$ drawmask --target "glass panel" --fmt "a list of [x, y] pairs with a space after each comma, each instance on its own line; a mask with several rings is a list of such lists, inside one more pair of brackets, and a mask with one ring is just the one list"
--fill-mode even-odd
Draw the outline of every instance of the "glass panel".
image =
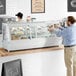
[[32, 38], [36, 38], [36, 30], [34, 25], [33, 25], [31, 26], [30, 27], [30, 37]]
[[35, 32], [35, 26], [34, 25], [30, 26], [32, 25], [27, 25], [26, 28], [26, 34], [28, 39], [35, 38], [36, 37]]
[[46, 38], [51, 36], [51, 34], [48, 30], [48, 26], [37, 26], [37, 37], [40, 38], [45, 37]]
[[11, 36], [11, 40], [16, 40], [23, 39], [27, 39], [29, 35], [29, 33], [27, 36], [27, 29], [24, 27], [19, 27], [21, 26], [17, 27], [12, 27], [10, 28]]
[[24, 26], [16, 26], [18, 27], [14, 26], [10, 28], [11, 36], [11, 40], [15, 40], [26, 39], [39, 38], [44, 38], [50, 37], [54, 36], [52, 37], [56, 36], [55, 31], [51, 32], [47, 29], [50, 29], [52, 25], [50, 25], [43, 23], [42, 24], [40, 23], [38, 24], [32, 24]]
[[7, 38], [6, 33], [6, 27], [4, 25], [2, 31], [3, 29], [3, 40], [6, 40], [6, 36]]

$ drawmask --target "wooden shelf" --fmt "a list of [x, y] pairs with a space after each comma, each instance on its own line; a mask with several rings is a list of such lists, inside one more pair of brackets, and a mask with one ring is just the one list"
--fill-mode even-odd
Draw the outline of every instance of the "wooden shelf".
[[54, 45], [54, 47], [42, 48], [35, 49], [23, 50], [18, 50], [11, 52], [9, 52], [2, 48], [0, 48], [0, 57], [10, 56], [23, 54], [28, 54], [41, 52], [45, 52], [52, 51], [63, 50], [65, 48], [62, 46], [55, 47]]

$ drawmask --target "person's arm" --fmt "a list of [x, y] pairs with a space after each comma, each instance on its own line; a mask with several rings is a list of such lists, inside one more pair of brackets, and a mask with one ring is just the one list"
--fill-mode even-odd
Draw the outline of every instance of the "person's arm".
[[64, 29], [64, 27], [58, 26], [53, 26], [49, 27], [48, 31], [51, 32], [55, 32], [55, 33], [58, 37], [62, 36], [62, 33]]
[[55, 34], [59, 37], [63, 36], [62, 35], [62, 31], [60, 29], [56, 29], [55, 32]]
[[63, 27], [59, 25], [54, 25], [55, 29], [55, 31], [56, 35], [60, 37], [61, 35], [62, 37], [62, 33], [65, 27]]

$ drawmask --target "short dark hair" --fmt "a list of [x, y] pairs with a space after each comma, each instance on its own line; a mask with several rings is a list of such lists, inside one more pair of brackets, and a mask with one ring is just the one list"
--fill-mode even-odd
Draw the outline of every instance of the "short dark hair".
[[76, 22], [76, 19], [72, 16], [68, 16], [68, 21], [72, 24]]
[[19, 12], [14, 16], [16, 16], [22, 19], [23, 15], [21, 12]]

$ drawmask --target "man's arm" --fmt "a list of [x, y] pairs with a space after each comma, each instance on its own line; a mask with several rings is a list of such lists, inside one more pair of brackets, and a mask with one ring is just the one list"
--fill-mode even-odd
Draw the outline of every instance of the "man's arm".
[[52, 26], [50, 27], [49, 27], [48, 31], [51, 32], [55, 32], [58, 37], [62, 36], [62, 33], [64, 29], [64, 27], [58, 26]]

